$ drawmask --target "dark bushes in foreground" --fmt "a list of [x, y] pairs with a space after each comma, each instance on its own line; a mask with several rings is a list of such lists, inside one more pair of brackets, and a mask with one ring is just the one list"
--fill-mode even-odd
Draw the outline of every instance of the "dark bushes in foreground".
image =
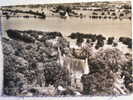
[[47, 39], [53, 39], [57, 36], [62, 37], [62, 34], [59, 32], [43, 32], [28, 30], [30, 31], [25, 31], [11, 30], [7, 30], [7, 33], [8, 37], [12, 38], [10, 39], [18, 40], [28, 43], [34, 43], [36, 39], [37, 40], [38, 40], [42, 42], [46, 40]]

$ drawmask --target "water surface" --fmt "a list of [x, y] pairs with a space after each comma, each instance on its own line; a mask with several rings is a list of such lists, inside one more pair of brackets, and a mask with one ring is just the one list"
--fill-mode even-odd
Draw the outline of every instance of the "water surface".
[[2, 20], [2, 25], [3, 31], [4, 31], [8, 29], [28, 30], [32, 30], [47, 31], [55, 31], [62, 32], [64, 36], [68, 36], [69, 35], [73, 32], [79, 32], [86, 33], [101, 34], [108, 37], [109, 36], [113, 36], [118, 37], [122, 36], [127, 37], [131, 37], [132, 30], [131, 21], [129, 20], [121, 20], [123, 21], [117, 20], [103, 20], [84, 18], [83, 19], [77, 18], [71, 18], [63, 19], [56, 17], [48, 17], [45, 19], [26, 18], [11, 18], [7, 20], [7, 19], [3, 17]]

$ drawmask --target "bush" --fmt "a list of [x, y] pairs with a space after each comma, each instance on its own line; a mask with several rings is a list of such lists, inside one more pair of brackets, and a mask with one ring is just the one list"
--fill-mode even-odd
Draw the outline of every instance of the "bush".
[[84, 40], [82, 39], [84, 38], [78, 38], [76, 43], [79, 47], [81, 45]]
[[130, 38], [120, 37], [119, 40], [119, 42], [121, 42], [126, 45], [129, 47], [127, 48], [132, 48], [132, 39]]
[[34, 38], [30, 36], [29, 35], [22, 32], [23, 31], [11, 30], [7, 30], [7, 35], [12, 39], [23, 41], [29, 43], [33, 43], [34, 42]]
[[111, 45], [113, 43], [114, 37], [109, 37], [107, 41], [107, 44]]
[[104, 46], [104, 41], [102, 40], [98, 40], [96, 45], [95, 48], [98, 49], [99, 49], [99, 48]]

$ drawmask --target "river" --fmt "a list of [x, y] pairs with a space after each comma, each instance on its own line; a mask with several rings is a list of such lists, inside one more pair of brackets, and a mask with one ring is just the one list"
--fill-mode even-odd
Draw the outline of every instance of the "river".
[[6, 35], [5, 30], [10, 29], [27, 30], [31, 30], [48, 31], [55, 31], [62, 32], [63, 35], [66, 36], [70, 35], [73, 32], [89, 33], [97, 34], [101, 34], [107, 37], [110, 36], [118, 37], [122, 36], [127, 37], [131, 37], [132, 33], [132, 29], [131, 22], [130, 20], [121, 20], [123, 21], [117, 20], [100, 20], [96, 19], [82, 18], [84, 19], [76, 18], [71, 18], [63, 19], [56, 17], [47, 17], [46, 19], [24, 18], [11, 18], [7, 20], [5, 17], [2, 17], [2, 27], [4, 34], [5, 35]]

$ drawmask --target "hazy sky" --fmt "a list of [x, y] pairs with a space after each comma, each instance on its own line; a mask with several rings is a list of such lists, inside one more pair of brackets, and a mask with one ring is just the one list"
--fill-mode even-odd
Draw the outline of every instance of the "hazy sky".
[[[60, 3], [64, 2], [68, 3], [66, 2], [81, 2], [94, 1], [119, 1], [117, 0], [0, 0], [0, 6], [12, 5], [16, 5], [17, 3], [17, 5], [28, 4], [36, 4], [49, 3], [55, 3], [53, 2], [57, 3], [62, 2]], [[128, 0], [118, 0], [121, 1], [130, 1]]]

